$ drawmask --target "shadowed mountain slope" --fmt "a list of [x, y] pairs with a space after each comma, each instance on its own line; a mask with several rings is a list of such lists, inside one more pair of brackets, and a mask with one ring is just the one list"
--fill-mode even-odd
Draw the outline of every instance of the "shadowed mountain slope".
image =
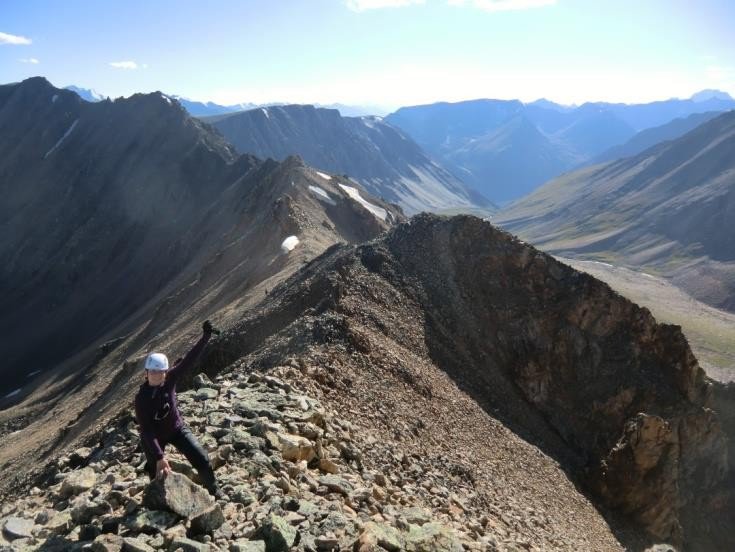
[[735, 242], [732, 238], [735, 213], [735, 112], [731, 111], [709, 121], [674, 141], [666, 142], [631, 158], [583, 169], [559, 178], [510, 207], [498, 217], [498, 223], [544, 249], [564, 255], [643, 267], [669, 278], [696, 298], [721, 308], [735, 310]]
[[662, 142], [678, 138], [689, 132], [698, 126], [720, 115], [722, 112], [707, 112], [705, 113], [696, 113], [683, 118], [677, 118], [664, 125], [643, 130], [624, 143], [611, 148], [598, 155], [592, 160], [587, 163], [591, 165], [634, 156]]
[[318, 108], [308, 105], [289, 105], [263, 108], [208, 119], [240, 152], [278, 159], [297, 153], [309, 164], [326, 171], [348, 175], [362, 184], [370, 193], [400, 205], [408, 213], [429, 210], [433, 211], [455, 207], [482, 207], [493, 209], [489, 201], [465, 185], [426, 155], [417, 144], [397, 129], [385, 123], [378, 117], [342, 117], [338, 110]]
[[[0, 88], [0, 192], [2, 196], [0, 254], [0, 329], [5, 337], [0, 346], [4, 394], [26, 386], [32, 376], [49, 369], [107, 335], [123, 336], [144, 319], [141, 314], [154, 308], [183, 309], [203, 291], [180, 291], [189, 284], [211, 285], [224, 276], [236, 276], [239, 293], [297, 263], [282, 254], [281, 243], [288, 235], [297, 235], [303, 244], [292, 257], [318, 253], [337, 240], [361, 241], [381, 231], [401, 214], [378, 200], [361, 198], [351, 181], [328, 181], [294, 157], [282, 164], [239, 155], [208, 125], [190, 117], [177, 103], [159, 94], [137, 95], [119, 101], [85, 102], [72, 92], [56, 89], [41, 77]], [[372, 202], [382, 220], [349, 195]], [[163, 307], [160, 302], [175, 292], [174, 305]], [[158, 321], [150, 330], [162, 330]]]

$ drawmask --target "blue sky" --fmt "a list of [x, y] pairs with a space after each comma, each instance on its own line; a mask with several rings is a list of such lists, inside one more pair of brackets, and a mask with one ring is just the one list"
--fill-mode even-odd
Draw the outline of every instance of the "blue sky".
[[735, 3], [728, 0], [463, 0], [246, 0], [216, 1], [172, 0], [80, 1], [0, 0], [0, 82], [12, 82], [40, 74], [59, 87], [74, 83], [114, 97], [155, 90], [218, 103], [255, 102], [342, 103], [394, 107], [405, 105], [486, 97], [530, 101], [542, 97], [565, 103], [600, 101], [644, 102], [673, 97], [686, 97], [703, 88], [719, 88], [735, 96]]

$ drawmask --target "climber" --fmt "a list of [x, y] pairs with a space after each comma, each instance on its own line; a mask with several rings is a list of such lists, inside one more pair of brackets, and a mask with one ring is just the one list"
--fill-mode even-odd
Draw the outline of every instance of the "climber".
[[208, 320], [202, 324], [203, 334], [199, 340], [183, 358], [176, 361], [170, 371], [168, 359], [165, 354], [156, 352], [148, 355], [145, 362], [146, 381], [141, 385], [135, 399], [135, 412], [141, 435], [141, 444], [147, 460], [145, 468], [151, 480], [157, 477], [165, 477], [172, 470], [164, 454], [165, 446], [170, 443], [182, 453], [197, 471], [204, 485], [211, 494], [219, 499], [223, 496], [217, 485], [216, 479], [207, 453], [184, 422], [177, 407], [176, 384], [181, 375], [193, 366], [213, 333], [219, 333]]

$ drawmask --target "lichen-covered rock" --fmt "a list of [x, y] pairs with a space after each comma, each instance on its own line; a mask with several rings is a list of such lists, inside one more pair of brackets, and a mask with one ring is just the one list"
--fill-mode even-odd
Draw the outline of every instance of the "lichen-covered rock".
[[143, 511], [130, 519], [127, 524], [130, 528], [138, 532], [153, 533], [159, 533], [164, 531], [175, 524], [179, 520], [179, 516], [173, 512], [157, 510]]
[[464, 549], [460, 541], [451, 529], [435, 522], [430, 522], [420, 526], [414, 525], [410, 525], [407, 532], [404, 536], [404, 549], [408, 552], [463, 552]]
[[264, 521], [261, 528], [262, 534], [265, 540], [267, 552], [288, 552], [294, 544], [298, 534], [297, 530], [293, 527], [283, 518], [277, 515], [270, 515]]
[[183, 517], [190, 518], [203, 512], [212, 506], [213, 500], [207, 491], [183, 475], [173, 472], [161, 479], [156, 479], [150, 483], [145, 492], [144, 502], [147, 507], [153, 509], [167, 509]]
[[84, 492], [92, 488], [95, 484], [97, 475], [93, 469], [89, 467], [86, 467], [80, 470], [70, 472], [65, 478], [62, 483], [60, 493], [62, 497], [70, 497]]
[[222, 526], [225, 521], [220, 505], [216, 504], [214, 506], [191, 518], [191, 524], [190, 529], [192, 535], [197, 535], [210, 534]]
[[403, 545], [400, 532], [395, 528], [388, 525], [371, 522], [368, 522], [359, 536], [356, 545], [357, 552], [371, 552], [378, 546], [390, 552], [397, 552], [402, 550]]

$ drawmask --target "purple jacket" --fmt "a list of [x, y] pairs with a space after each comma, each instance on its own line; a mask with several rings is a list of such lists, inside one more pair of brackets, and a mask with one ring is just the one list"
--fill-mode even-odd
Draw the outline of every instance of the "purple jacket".
[[136, 419], [139, 425], [141, 437], [147, 447], [154, 455], [157, 460], [163, 459], [163, 448], [183, 425], [183, 421], [177, 406], [176, 387], [177, 379], [195, 363], [212, 334], [204, 334], [183, 359], [177, 361], [171, 369], [167, 371], [164, 384], [157, 387], [150, 386], [147, 381], [141, 385], [135, 399], [135, 407]]

